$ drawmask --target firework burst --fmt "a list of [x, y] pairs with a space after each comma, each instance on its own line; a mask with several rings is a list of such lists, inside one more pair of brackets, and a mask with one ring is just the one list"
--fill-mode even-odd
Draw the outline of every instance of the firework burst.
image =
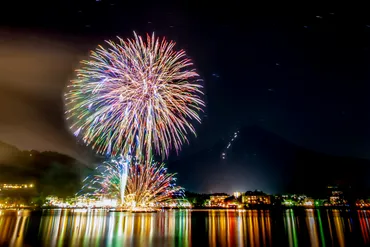
[[130, 147], [134, 150], [135, 156], [146, 155], [146, 160], [149, 160], [153, 150], [163, 158], [168, 156], [169, 150], [173, 148], [178, 152], [183, 143], [188, 141], [186, 136], [188, 132], [196, 133], [190, 120], [200, 121], [199, 113], [205, 105], [201, 98], [202, 92], [202, 86], [197, 83], [199, 76], [192, 67], [192, 63], [183, 50], [178, 51], [174, 50], [175, 43], [147, 35], [146, 40], [134, 33], [134, 39], [125, 40], [118, 38], [118, 44], [107, 40], [108, 48], [100, 46], [95, 50], [91, 52], [90, 60], [82, 61], [83, 67], [77, 71], [77, 76], [68, 87], [65, 95], [66, 109], [66, 115], [72, 131], [76, 136], [80, 136], [85, 143], [92, 146], [99, 153], [116, 155], [128, 153]]
[[126, 186], [127, 182], [129, 165], [132, 160], [130, 156], [123, 157], [122, 155], [116, 158], [113, 158], [109, 161], [104, 161], [101, 165], [97, 166], [95, 174], [89, 176], [82, 182], [86, 184], [82, 188], [82, 192], [89, 192], [96, 195], [109, 195], [109, 197], [114, 197], [119, 198], [121, 203], [124, 201], [125, 191]]
[[128, 176], [126, 188], [126, 197], [125, 202], [128, 206], [151, 207], [156, 206], [160, 203], [164, 202], [169, 201], [175, 197], [182, 194], [182, 188], [175, 185], [176, 178], [174, 176], [177, 174], [168, 173], [164, 163], [152, 162], [148, 166], [142, 163], [130, 166]]
[[84, 180], [85, 184], [82, 190], [92, 190], [92, 194], [110, 197], [115, 197], [121, 200], [122, 205], [130, 208], [139, 207], [153, 207], [157, 206], [161, 203], [169, 201], [175, 197], [182, 194], [182, 188], [175, 185], [175, 174], [168, 173], [164, 163], [152, 162], [146, 164], [137, 162], [133, 159], [123, 158], [122, 156], [119, 158], [112, 158], [109, 162], [107, 161], [96, 168], [97, 173], [88, 177]]

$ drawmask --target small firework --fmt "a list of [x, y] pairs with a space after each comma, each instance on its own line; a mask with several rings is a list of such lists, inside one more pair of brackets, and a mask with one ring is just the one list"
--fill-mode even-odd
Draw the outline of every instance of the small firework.
[[105, 162], [96, 168], [97, 173], [88, 177], [84, 180], [85, 184], [83, 188], [85, 191], [90, 190], [92, 194], [109, 197], [115, 197], [121, 200], [121, 205], [125, 207], [132, 208], [139, 207], [143, 208], [148, 207], [158, 207], [162, 203], [170, 201], [175, 198], [182, 195], [182, 188], [175, 185], [175, 174], [168, 173], [164, 163], [151, 162], [146, 164], [137, 162], [133, 159], [120, 157], [121, 158], [112, 158], [109, 162]]
[[126, 195], [125, 202], [128, 207], [155, 207], [160, 205], [161, 203], [170, 201], [176, 197], [182, 195], [182, 188], [175, 185], [176, 178], [174, 176], [177, 174], [168, 173], [164, 163], [152, 162], [148, 166], [142, 163], [131, 165], [129, 168], [126, 190]]
[[91, 175], [84, 179], [83, 183], [85, 183], [82, 189], [82, 192], [89, 192], [92, 194], [113, 197], [120, 199], [121, 204], [124, 201], [125, 191], [128, 175], [129, 164], [132, 160], [130, 156], [125, 157], [121, 155], [117, 158], [113, 158], [109, 161], [102, 162], [102, 165], [97, 166], [95, 174]]

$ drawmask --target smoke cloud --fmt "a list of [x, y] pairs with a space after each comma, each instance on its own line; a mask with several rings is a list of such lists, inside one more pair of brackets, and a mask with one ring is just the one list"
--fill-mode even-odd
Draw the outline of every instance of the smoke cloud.
[[30, 35], [0, 30], [0, 140], [15, 146], [22, 150], [55, 151], [66, 154], [84, 161], [83, 153], [88, 151], [82, 151], [76, 140], [68, 131], [64, 121], [63, 100], [63, 92], [66, 85], [73, 75], [80, 59], [87, 55], [87, 50], [79, 48], [74, 42], [52, 38], [34, 34]]

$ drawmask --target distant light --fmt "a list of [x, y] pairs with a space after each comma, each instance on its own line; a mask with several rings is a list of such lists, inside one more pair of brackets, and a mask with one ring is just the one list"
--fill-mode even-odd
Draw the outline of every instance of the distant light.
[[239, 192], [234, 192], [233, 194], [235, 198], [237, 198], [242, 194]]

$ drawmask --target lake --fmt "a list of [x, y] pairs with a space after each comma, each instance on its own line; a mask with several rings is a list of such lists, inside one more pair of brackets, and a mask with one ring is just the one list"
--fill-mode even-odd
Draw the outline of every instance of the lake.
[[19, 211], [10, 211], [0, 210], [0, 246], [75, 246], [142, 246], [146, 247], [153, 246], [181, 246], [185, 247], [196, 246], [257, 246], [321, 246], [325, 247], [338, 246], [370, 246], [370, 210], [353, 210], [283, 209], [281, 210], [171, 210], [155, 213], [143, 213], [109, 212], [102, 210], [45, 210], [41, 212]]

